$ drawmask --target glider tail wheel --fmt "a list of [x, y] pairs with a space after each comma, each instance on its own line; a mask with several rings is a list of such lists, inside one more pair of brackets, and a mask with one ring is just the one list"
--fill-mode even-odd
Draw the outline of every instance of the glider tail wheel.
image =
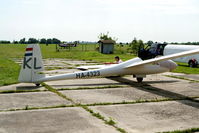
[[142, 77], [138, 77], [137, 80], [138, 83], [140, 83], [144, 80], [143, 79]]
[[38, 87], [39, 85], [40, 87], [40, 83], [39, 83], [34, 84]]

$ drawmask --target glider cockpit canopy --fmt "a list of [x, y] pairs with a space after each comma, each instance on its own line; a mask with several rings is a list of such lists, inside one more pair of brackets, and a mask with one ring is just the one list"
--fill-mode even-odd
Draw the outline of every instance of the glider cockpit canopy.
[[142, 59], [143, 60], [151, 59], [154, 58], [159, 55], [163, 55], [163, 53], [164, 49], [167, 44], [166, 43], [160, 44], [162, 43], [154, 43], [152, 44], [145, 44], [147, 45], [142, 44], [139, 46], [138, 55], [138, 57]]

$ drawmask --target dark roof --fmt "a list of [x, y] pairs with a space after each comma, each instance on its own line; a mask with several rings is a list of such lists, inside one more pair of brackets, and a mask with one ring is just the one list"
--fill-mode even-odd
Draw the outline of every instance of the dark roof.
[[99, 40], [98, 43], [113, 44], [115, 44], [115, 41], [111, 40]]

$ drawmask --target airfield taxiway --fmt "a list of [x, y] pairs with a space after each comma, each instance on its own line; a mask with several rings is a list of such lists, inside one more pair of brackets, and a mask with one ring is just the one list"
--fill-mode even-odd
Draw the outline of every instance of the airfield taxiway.
[[[0, 87], [0, 133], [40, 132], [76, 132], [119, 132], [116, 128], [121, 128], [130, 133], [144, 132], [148, 133], [178, 130], [199, 127], [199, 88], [198, 75], [194, 75], [191, 79], [196, 81], [195, 82], [187, 80], [173, 78], [165, 76], [174, 73], [165, 73], [167, 74], [149, 75], [142, 84], [136, 83], [136, 80], [129, 76], [105, 78], [83, 79], [46, 82], [55, 92], [46, 87], [36, 87], [32, 84], [27, 84], [23, 83]], [[67, 72], [75, 72], [74, 66], [80, 65], [88, 63], [84, 61], [73, 61], [61, 59], [46, 59], [44, 65], [55, 69], [46, 71], [46, 73], [52, 75]], [[94, 112], [99, 114], [108, 120], [111, 119], [116, 122], [115, 127], [110, 124], [105, 123], [99, 116], [93, 116], [92, 113], [85, 109], [83, 106], [87, 107]], [[59, 70], [54, 65], [55, 63], [59, 64]], [[184, 76], [189, 79], [189, 74]], [[9, 90], [12, 92], [5, 92]], [[23, 92], [25, 90], [28, 92]]]

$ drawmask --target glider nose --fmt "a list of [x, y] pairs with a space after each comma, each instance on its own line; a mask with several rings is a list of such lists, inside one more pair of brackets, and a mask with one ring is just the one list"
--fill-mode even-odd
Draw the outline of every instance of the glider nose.
[[169, 68], [171, 72], [172, 70], [176, 69], [177, 65], [175, 62], [170, 60], [169, 63]]
[[171, 60], [169, 60], [165, 61], [159, 62], [160, 66], [163, 67], [167, 68], [170, 72], [171, 71], [175, 69], [176, 69], [177, 65], [176, 63]]

